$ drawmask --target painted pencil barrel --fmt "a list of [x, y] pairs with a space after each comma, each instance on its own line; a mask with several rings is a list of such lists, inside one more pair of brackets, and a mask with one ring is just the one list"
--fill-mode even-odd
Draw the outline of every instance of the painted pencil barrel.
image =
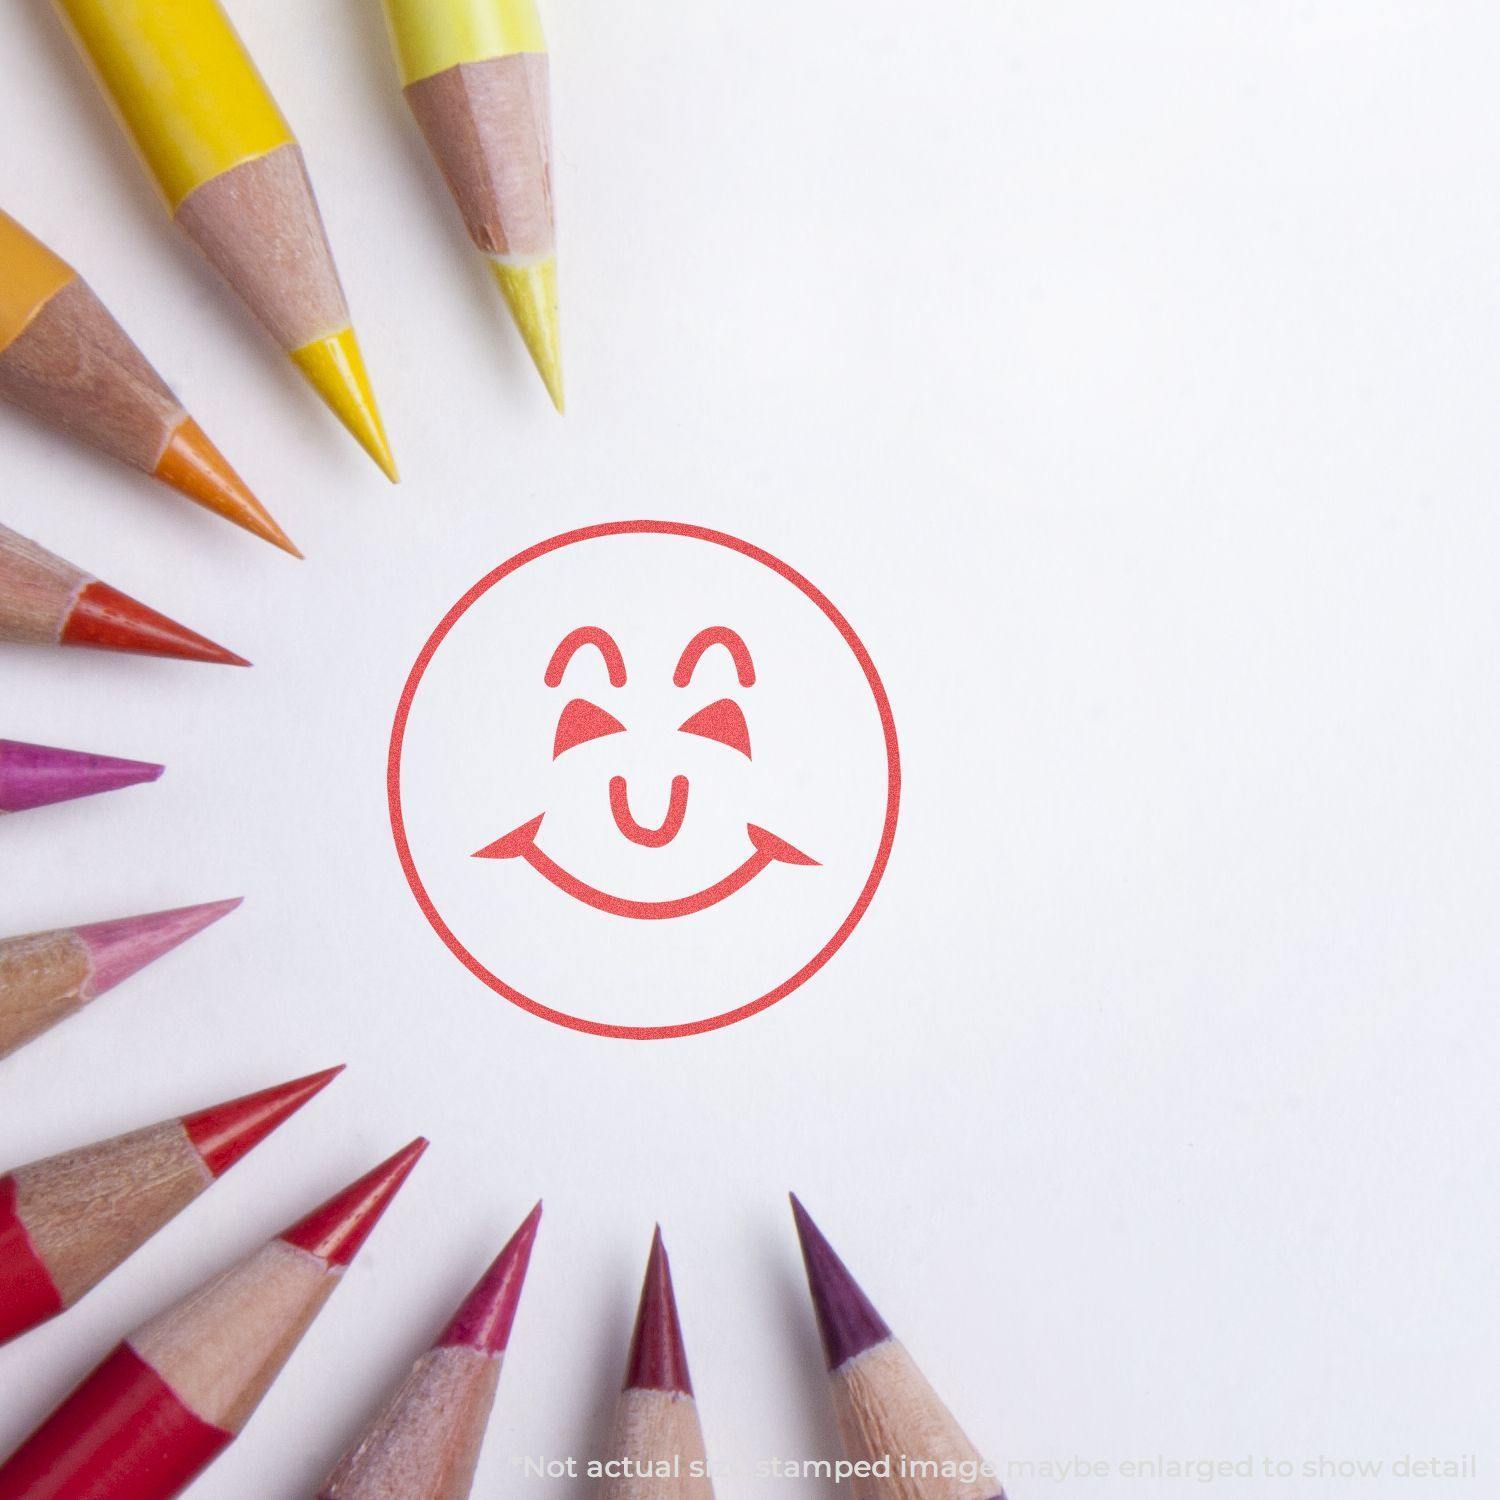
[[56, 0], [172, 210], [196, 188], [243, 162], [293, 142], [294, 137], [226, 14], [214, 0]]
[[0, 351], [7, 349], [55, 294], [76, 278], [75, 270], [0, 209]]
[[63, 1311], [63, 1298], [31, 1239], [18, 1211], [16, 1182], [12, 1176], [0, 1180], [0, 1344]]
[[386, 0], [386, 10], [403, 84], [409, 85], [463, 63], [472, 63], [519, 53], [545, 53], [546, 45], [535, 0]]
[[11, 1500], [166, 1500], [180, 1493], [232, 1439], [232, 1434], [197, 1417], [128, 1343], [123, 1343], [97, 1367], [0, 1468], [0, 1494]]

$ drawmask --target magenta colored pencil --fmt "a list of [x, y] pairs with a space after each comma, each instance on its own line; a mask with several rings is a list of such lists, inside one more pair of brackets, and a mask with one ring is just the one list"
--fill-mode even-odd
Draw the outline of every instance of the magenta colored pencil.
[[369, 1430], [339, 1463], [319, 1492], [319, 1500], [462, 1500], [469, 1495], [541, 1215], [541, 1203], [537, 1203], [431, 1348], [419, 1359]]
[[836, 1418], [849, 1462], [872, 1467], [867, 1476], [852, 1478], [849, 1492], [860, 1500], [1006, 1500], [996, 1470], [981, 1457], [794, 1194], [791, 1203], [829, 1373]]
[[10, 740], [0, 739], [0, 814], [17, 812], [106, 792], [158, 779], [165, 768], [161, 765], [116, 758]]
[[240, 904], [240, 898], [0, 940], [0, 1059], [228, 914]]

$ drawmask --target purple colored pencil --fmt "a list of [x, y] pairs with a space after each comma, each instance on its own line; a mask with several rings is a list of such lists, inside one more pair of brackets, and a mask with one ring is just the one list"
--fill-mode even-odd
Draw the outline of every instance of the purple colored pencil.
[[0, 940], [0, 1059], [215, 922], [241, 904], [239, 898]]
[[829, 1373], [836, 1418], [848, 1460], [868, 1471], [849, 1480], [854, 1500], [1006, 1500], [996, 1469], [984, 1461], [794, 1194], [791, 1203]]
[[10, 740], [0, 739], [0, 814], [11, 813], [107, 792], [159, 779], [164, 766]]

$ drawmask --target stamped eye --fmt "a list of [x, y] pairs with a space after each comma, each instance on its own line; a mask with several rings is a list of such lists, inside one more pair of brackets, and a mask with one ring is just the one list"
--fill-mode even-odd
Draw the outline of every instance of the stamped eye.
[[717, 741], [751, 758], [751, 747], [748, 727], [742, 711], [736, 702], [728, 698], [718, 700], [697, 711], [679, 726], [682, 732]]
[[565, 706], [560, 715], [555, 735], [553, 755], [555, 759], [567, 750], [592, 740], [624, 731], [625, 726], [611, 714], [587, 700], [574, 699]]

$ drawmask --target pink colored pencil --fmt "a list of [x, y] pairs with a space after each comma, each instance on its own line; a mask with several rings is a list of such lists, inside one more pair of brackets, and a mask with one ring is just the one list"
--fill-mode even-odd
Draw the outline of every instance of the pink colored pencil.
[[836, 1417], [848, 1460], [871, 1471], [848, 1480], [853, 1500], [1006, 1500], [995, 1469], [981, 1457], [794, 1195], [791, 1200], [814, 1308], [826, 1356]]
[[228, 900], [0, 940], [0, 1059], [4, 1057], [235, 909], [242, 898]]
[[257, 1251], [130, 1334], [0, 1467], [0, 1495], [6, 1500], [172, 1500], [239, 1435], [426, 1146], [418, 1139]]
[[538, 1203], [458, 1310], [432, 1348], [420, 1358], [373, 1425], [340, 1462], [319, 1492], [319, 1500], [466, 1500], [472, 1484], [541, 1213]]
[[693, 1392], [667, 1252], [658, 1225], [652, 1241], [622, 1391], [616, 1410], [603, 1491], [607, 1500], [712, 1500], [713, 1493], [702, 1432]]
[[164, 766], [9, 740], [0, 739], [0, 814], [12, 813], [107, 792], [159, 779]]
[[0, 1178], [0, 1344], [72, 1306], [230, 1168], [319, 1092], [343, 1069], [337, 1067], [17, 1168]]

